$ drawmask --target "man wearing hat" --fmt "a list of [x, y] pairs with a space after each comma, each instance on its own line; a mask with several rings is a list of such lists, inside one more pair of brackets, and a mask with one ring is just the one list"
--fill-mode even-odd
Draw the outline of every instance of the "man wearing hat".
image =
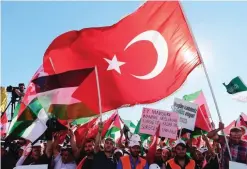
[[42, 154], [42, 143], [41, 145], [40, 141], [36, 141], [38, 142], [33, 145], [32, 146], [30, 142], [26, 147], [25, 147], [22, 155], [16, 164], [16, 166], [27, 165], [44, 164], [47, 162], [44, 154]]
[[140, 137], [133, 135], [130, 139], [129, 146], [130, 150], [130, 154], [129, 156], [125, 156], [121, 157], [119, 162], [117, 166], [117, 169], [133, 169], [131, 168], [140, 169], [148, 169], [148, 165], [147, 161], [139, 157], [140, 152], [141, 148]]
[[[230, 134], [228, 138], [228, 143], [230, 150], [232, 158], [232, 161], [236, 161], [235, 162], [247, 164], [247, 142], [242, 140], [241, 140], [243, 133], [241, 128], [235, 127], [230, 130]], [[229, 160], [230, 162], [229, 154], [224, 136], [219, 136], [217, 133], [222, 130], [224, 129], [224, 124], [220, 122], [219, 124], [219, 128], [208, 133], [208, 137], [221, 144], [221, 155], [222, 155], [220, 164], [220, 168], [223, 169], [229, 169]]]
[[174, 158], [170, 159], [167, 163], [166, 169], [196, 169], [196, 165], [194, 160], [190, 159], [186, 154], [187, 147], [185, 142], [182, 140], [177, 140], [175, 144], [175, 148], [176, 154]]

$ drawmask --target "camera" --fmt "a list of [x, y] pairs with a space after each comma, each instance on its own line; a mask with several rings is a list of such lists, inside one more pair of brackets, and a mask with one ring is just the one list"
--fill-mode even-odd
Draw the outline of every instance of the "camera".
[[56, 118], [50, 118], [47, 122], [46, 124], [48, 128], [52, 129], [56, 131], [57, 127], [57, 122]]
[[16, 89], [20, 90], [20, 92], [24, 92], [25, 87], [24, 83], [19, 83], [18, 87], [14, 87], [10, 85], [8, 87], [7, 85], [6, 91], [8, 92], [12, 92]]
[[[24, 95], [24, 91], [25, 87], [24, 83], [19, 83], [18, 87], [14, 87], [10, 85], [8, 87], [7, 85], [6, 91], [12, 94], [12, 102], [15, 102], [18, 97], [19, 99]], [[15, 91], [16, 89], [20, 91], [17, 92]]]

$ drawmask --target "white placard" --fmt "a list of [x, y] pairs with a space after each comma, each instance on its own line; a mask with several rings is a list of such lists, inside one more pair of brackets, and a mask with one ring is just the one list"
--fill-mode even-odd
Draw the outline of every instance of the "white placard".
[[48, 169], [48, 165], [46, 164], [42, 165], [24, 165], [15, 167], [14, 169], [35, 169], [33, 168], [38, 169]]
[[195, 125], [197, 114], [198, 106], [197, 104], [182, 100], [183, 99], [175, 98], [173, 107], [173, 111], [178, 113], [179, 115], [179, 120], [178, 125], [179, 127], [188, 129], [192, 131], [194, 131]]
[[247, 164], [239, 163], [231, 161], [229, 161], [229, 169], [247, 169]]

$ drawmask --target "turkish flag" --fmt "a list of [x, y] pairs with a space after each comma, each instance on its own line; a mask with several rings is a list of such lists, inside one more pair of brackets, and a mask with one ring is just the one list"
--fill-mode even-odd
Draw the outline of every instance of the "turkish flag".
[[97, 117], [95, 118], [94, 118], [88, 122], [82, 125], [76, 129], [74, 133], [76, 138], [76, 141], [77, 145], [81, 145], [79, 144], [83, 143], [84, 138], [85, 139], [87, 132], [88, 131], [92, 128], [94, 127], [92, 126], [96, 126], [96, 123], [98, 119], [98, 117]]
[[199, 107], [197, 112], [197, 116], [195, 126], [205, 131], [209, 132], [213, 129], [212, 128], [210, 121], [205, 104], [204, 104], [200, 106]]
[[[187, 24], [179, 2], [168, 1], [164, 2], [147, 1], [138, 9], [115, 24], [111, 26], [96, 28], [88, 28], [77, 31], [72, 31], [62, 34], [53, 41], [45, 53], [43, 63], [45, 72], [49, 74], [54, 74], [54, 70], [58, 73], [74, 70], [93, 67], [97, 64], [101, 92], [102, 104], [103, 113], [104, 112], [126, 105], [134, 105], [140, 103], [151, 103], [167, 97], [177, 90], [184, 82], [191, 71], [201, 63], [198, 56], [198, 52]], [[91, 73], [71, 96], [81, 101], [91, 109], [96, 115], [99, 112], [95, 73]], [[49, 59], [52, 62], [45, 62]]]

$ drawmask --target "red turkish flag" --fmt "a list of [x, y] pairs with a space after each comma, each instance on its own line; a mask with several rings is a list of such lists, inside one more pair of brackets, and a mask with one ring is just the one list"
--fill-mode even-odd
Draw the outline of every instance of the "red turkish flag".
[[[132, 105], [139, 103], [151, 103], [167, 97], [177, 90], [184, 82], [191, 71], [201, 63], [197, 50], [180, 6], [179, 2], [173, 1], [162, 2], [154, 1], [147, 1], [136, 11], [121, 20], [117, 23], [111, 26], [98, 28], [89, 28], [78, 31], [71, 31], [61, 35], [54, 40], [48, 48], [44, 56], [44, 68], [46, 73], [53, 74], [51, 67], [58, 73], [85, 68], [93, 67], [97, 64], [101, 93], [103, 112], [111, 110], [127, 104]], [[91, 109], [96, 115], [99, 112], [95, 73], [91, 73], [71, 96], [81, 101]], [[45, 63], [49, 58], [50, 62]]]

